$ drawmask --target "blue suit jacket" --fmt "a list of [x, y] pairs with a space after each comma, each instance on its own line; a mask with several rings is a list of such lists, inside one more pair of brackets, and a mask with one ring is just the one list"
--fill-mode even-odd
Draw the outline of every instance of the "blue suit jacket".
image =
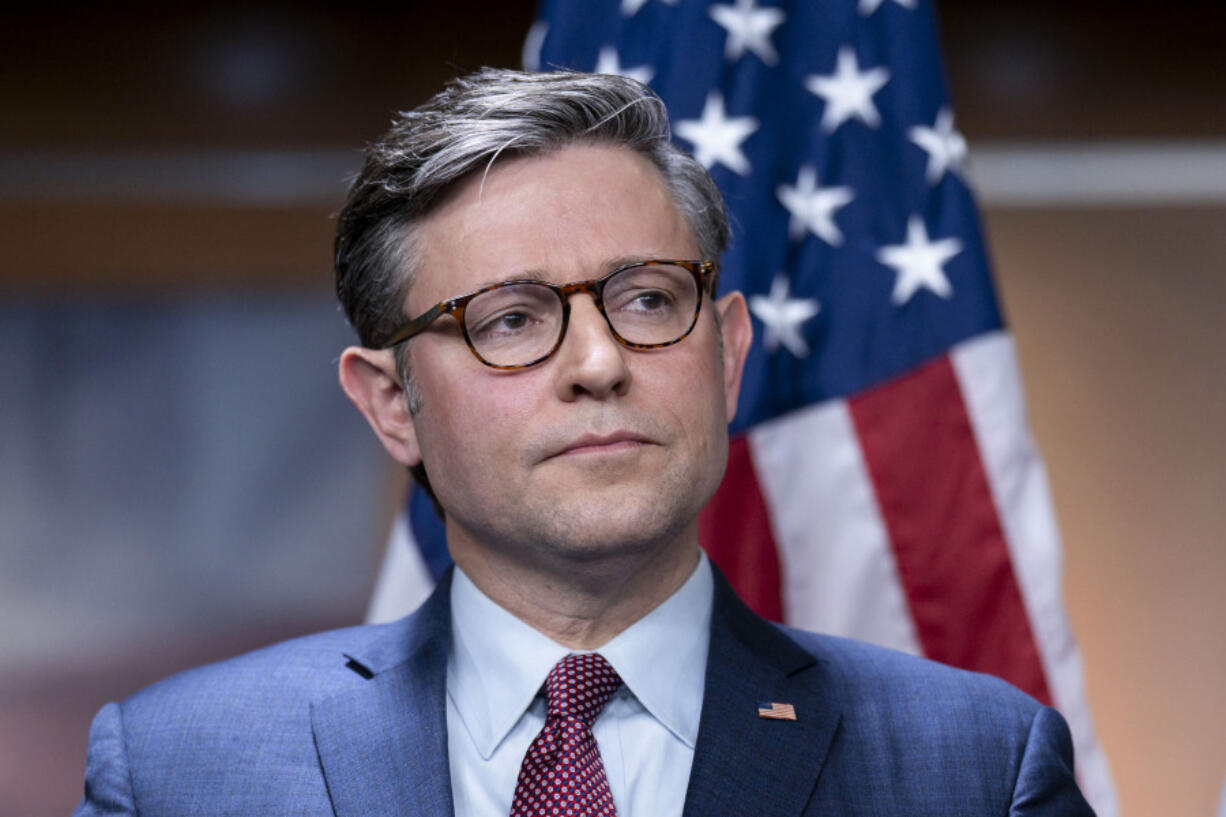
[[[760, 619], [740, 602], [717, 571], [715, 606], [700, 728], [685, 805], [685, 817], [712, 815], [897, 815], [901, 816], [1092, 815], [1073, 780], [1070, 738], [1063, 718], [1005, 683], [857, 642], [784, 629]], [[91, 729], [85, 790], [77, 815], [334, 815], [341, 817], [448, 815], [452, 813], [446, 733], [445, 675], [450, 634], [449, 580], [415, 614], [395, 624], [351, 628], [298, 639], [171, 678], [101, 710]], [[759, 718], [758, 701], [792, 703], [798, 716], [794, 722]]]

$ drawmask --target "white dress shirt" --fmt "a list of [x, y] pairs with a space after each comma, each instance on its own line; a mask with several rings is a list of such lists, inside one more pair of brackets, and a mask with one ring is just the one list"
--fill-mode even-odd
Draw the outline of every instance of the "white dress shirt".
[[[713, 598], [713, 577], [704, 553], [690, 578], [666, 601], [596, 651], [606, 658], [624, 682], [592, 726], [619, 817], [678, 817], [682, 813], [700, 720]], [[451, 589], [453, 643], [447, 666], [447, 718], [449, 762], [456, 817], [508, 817], [521, 764], [529, 745], [543, 727], [546, 711], [542, 685], [552, 667], [572, 650], [548, 638], [491, 601], [457, 567]]]

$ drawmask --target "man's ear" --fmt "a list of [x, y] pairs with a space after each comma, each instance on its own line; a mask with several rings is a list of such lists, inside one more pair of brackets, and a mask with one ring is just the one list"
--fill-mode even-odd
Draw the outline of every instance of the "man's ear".
[[407, 398], [398, 377], [394, 352], [390, 350], [374, 350], [361, 347], [348, 347], [341, 355], [339, 365], [339, 379], [342, 388], [366, 419], [385, 448], [394, 459], [407, 466], [414, 466], [422, 461], [412, 417], [409, 412]]
[[720, 316], [720, 328], [722, 332], [722, 348], [727, 421], [731, 423], [736, 413], [740, 387], [746, 359], [753, 337], [753, 330], [745, 299], [740, 291], [732, 291], [716, 301], [715, 306]]

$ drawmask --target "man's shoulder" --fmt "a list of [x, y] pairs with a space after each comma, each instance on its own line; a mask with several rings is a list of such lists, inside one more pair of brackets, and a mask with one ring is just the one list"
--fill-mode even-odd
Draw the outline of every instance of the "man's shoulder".
[[931, 660], [862, 641], [805, 631], [780, 625], [779, 629], [822, 665], [822, 676], [845, 700], [889, 717], [903, 717], [909, 713], [929, 717], [938, 713], [955, 717], [962, 715], [973, 716], [977, 720], [1010, 721], [1023, 728], [1031, 722], [1042, 705], [1032, 697], [997, 677], [955, 668]]
[[[446, 650], [436, 621], [446, 609], [436, 604], [397, 622], [329, 631], [285, 641], [237, 657], [181, 672], [101, 709], [92, 725], [87, 766], [87, 795], [99, 803], [120, 804], [140, 800], [148, 813], [281, 813], [293, 802], [297, 813], [312, 813], [328, 799], [320, 772], [320, 739], [361, 741], [368, 730], [377, 730], [399, 717], [401, 726], [431, 725], [405, 710], [415, 697], [441, 690]], [[348, 715], [374, 709], [366, 720]]]
[[405, 621], [388, 624], [355, 626], [307, 635], [260, 648], [245, 654], [180, 672], [141, 690], [120, 703], [126, 725], [135, 726], [143, 721], [157, 723], [172, 719], [181, 722], [186, 717], [198, 723], [213, 723], [252, 716], [269, 717], [280, 711], [303, 711], [301, 706], [363, 684], [370, 673], [356, 656], [361, 656], [380, 641], [397, 638], [397, 630], [405, 629]]
[[953, 738], [953, 745], [968, 745], [990, 733], [1026, 733], [1044, 708], [1040, 702], [999, 678], [955, 668], [900, 651], [852, 639], [807, 631], [765, 620], [746, 607], [717, 571], [713, 638], [741, 645], [742, 650], [712, 652], [727, 656], [717, 667], [719, 684], [736, 683], [741, 673], [740, 661], [754, 657], [809, 690], [826, 708], [840, 711], [844, 728], [862, 732], [869, 741], [906, 741], [917, 736], [925, 740]]
[[[775, 754], [758, 774], [815, 750], [822, 780], [804, 813], [836, 813], [854, 803], [856, 813], [905, 814], [998, 814], [1043, 803], [1043, 813], [1090, 814], [1073, 780], [1071, 738], [1060, 714], [1000, 679], [952, 668], [915, 656], [857, 641], [769, 624], [726, 601], [720, 643], [713, 642], [719, 674], [714, 687], [718, 718], [704, 712], [704, 725], [724, 753], [736, 753], [752, 732], [736, 718], [751, 718], [741, 705], [747, 693], [762, 691], [764, 699], [790, 704], [797, 727], [781, 731], [760, 720], [756, 751]], [[756, 655], [756, 665], [745, 664]]]
[[387, 687], [379, 678], [390, 679], [393, 686], [429, 684], [439, 679], [445, 667], [449, 613], [447, 581], [443, 581], [430, 599], [408, 617], [386, 624], [356, 626], [313, 634], [278, 643], [226, 660], [181, 672], [133, 694], [108, 710], [108, 717], [120, 717], [127, 740], [148, 739], [152, 745], [166, 735], [205, 734], [217, 736], [261, 728], [284, 732], [308, 730], [315, 706], [357, 691]]

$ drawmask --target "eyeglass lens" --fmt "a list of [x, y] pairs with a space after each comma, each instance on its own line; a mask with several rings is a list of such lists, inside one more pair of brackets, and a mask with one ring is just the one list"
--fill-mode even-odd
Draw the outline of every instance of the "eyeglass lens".
[[[563, 303], [560, 294], [543, 284], [521, 283], [495, 288], [472, 299], [465, 311], [465, 328], [474, 350], [489, 363], [502, 366], [521, 365], [544, 357], [556, 345], [563, 328]], [[669, 265], [649, 265], [622, 270], [606, 279], [602, 290], [603, 311], [615, 334], [627, 343], [647, 346], [674, 342], [685, 334], [695, 318], [699, 295], [693, 274], [685, 268]]]

